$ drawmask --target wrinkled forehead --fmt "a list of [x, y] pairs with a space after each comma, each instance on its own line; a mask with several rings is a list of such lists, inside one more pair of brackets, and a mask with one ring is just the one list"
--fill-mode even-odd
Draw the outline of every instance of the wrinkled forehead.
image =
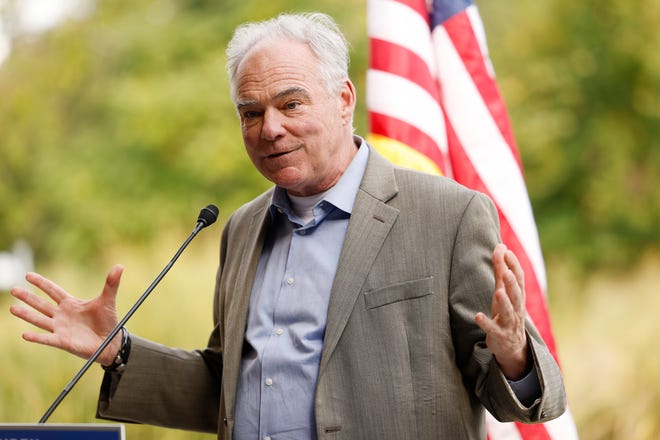
[[237, 71], [236, 83], [238, 96], [248, 92], [265, 88], [288, 89], [295, 87], [300, 88], [307, 88], [313, 84], [322, 82], [319, 72], [319, 64], [315, 55], [306, 44], [291, 40], [282, 38], [272, 41], [263, 41], [253, 47], [239, 64]]

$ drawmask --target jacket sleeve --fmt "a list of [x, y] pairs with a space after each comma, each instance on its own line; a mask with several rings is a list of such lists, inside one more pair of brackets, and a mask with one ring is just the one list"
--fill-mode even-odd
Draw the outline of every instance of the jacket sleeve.
[[208, 348], [202, 351], [190, 351], [169, 348], [132, 335], [132, 347], [129, 361], [123, 373], [105, 373], [101, 387], [97, 411], [97, 417], [110, 420], [148, 424], [173, 428], [213, 433], [217, 432], [220, 394], [220, 377], [216, 365], [220, 355], [213, 347], [213, 334]]
[[452, 327], [457, 363], [462, 372], [466, 386], [473, 391], [487, 410], [499, 421], [540, 422], [558, 417], [565, 411], [565, 393], [560, 371], [554, 359], [531, 322], [527, 319], [526, 328], [529, 345], [541, 386], [542, 395], [528, 407], [519, 402], [491, 352], [487, 349], [484, 332], [476, 325], [475, 315], [479, 310], [490, 315], [494, 281], [491, 257], [493, 249], [499, 241], [499, 223], [496, 210], [491, 200], [482, 194], [476, 192], [465, 208], [454, 244], [450, 282], [450, 300]]

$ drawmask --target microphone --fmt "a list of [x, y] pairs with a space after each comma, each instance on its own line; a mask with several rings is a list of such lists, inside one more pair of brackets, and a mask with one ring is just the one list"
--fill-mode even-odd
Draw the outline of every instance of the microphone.
[[39, 421], [40, 424], [45, 423], [50, 416], [77, 383], [109, 344], [126, 323], [143, 303], [173, 265], [184, 250], [200, 230], [214, 223], [217, 219], [220, 210], [214, 204], [209, 204], [200, 211], [195, 228], [180, 247], [169, 262], [150, 285], [146, 290], [107, 336], [103, 342], [66, 386], [44, 414]]
[[200, 210], [200, 212], [197, 221], [198, 226], [201, 222], [203, 225], [200, 229], [208, 226], [214, 223], [217, 219], [219, 212], [218, 207], [212, 204], [210, 204]]

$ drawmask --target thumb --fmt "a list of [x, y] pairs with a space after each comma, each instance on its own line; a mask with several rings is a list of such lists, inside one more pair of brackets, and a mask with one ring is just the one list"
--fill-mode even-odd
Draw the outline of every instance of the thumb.
[[101, 296], [106, 300], [115, 300], [118, 290], [122, 273], [123, 273], [124, 268], [121, 264], [117, 264], [111, 268], [106, 278], [105, 284]]

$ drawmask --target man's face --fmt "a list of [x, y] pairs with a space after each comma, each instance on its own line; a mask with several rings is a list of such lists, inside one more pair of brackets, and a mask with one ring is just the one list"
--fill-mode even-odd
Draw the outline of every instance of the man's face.
[[347, 80], [340, 93], [331, 94], [319, 74], [317, 60], [312, 51], [304, 44], [281, 38], [274, 41], [262, 42], [253, 49], [240, 64], [237, 77], [237, 94], [236, 103], [241, 123], [242, 133], [247, 152], [255, 166], [266, 178], [295, 195], [304, 196], [316, 194], [326, 190], [337, 182], [355, 154], [356, 148], [352, 140], [352, 118], [355, 101], [353, 85]]

